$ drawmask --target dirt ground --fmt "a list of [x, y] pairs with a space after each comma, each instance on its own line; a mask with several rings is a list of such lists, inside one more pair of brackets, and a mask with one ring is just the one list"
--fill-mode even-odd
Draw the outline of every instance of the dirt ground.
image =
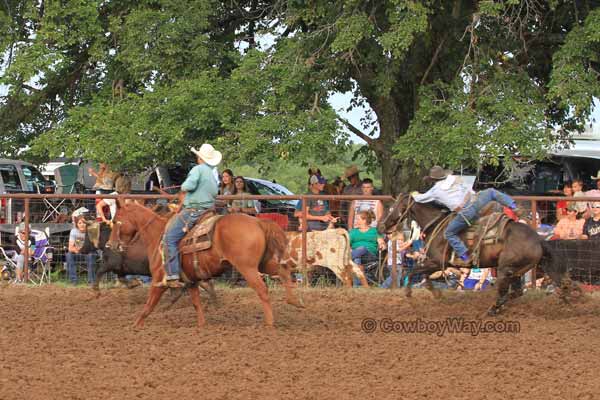
[[[9, 286], [0, 288], [0, 399], [388, 399], [600, 399], [598, 368], [600, 357], [600, 297], [588, 297], [572, 307], [560, 306], [556, 297], [535, 293], [517, 301], [501, 317], [492, 320], [500, 327], [501, 320], [519, 322], [519, 333], [423, 333], [381, 332], [380, 320], [388, 318], [401, 327], [400, 321], [421, 321], [426, 325], [456, 317], [477, 321], [493, 300], [494, 293], [446, 293], [441, 301], [432, 299], [428, 293], [417, 292], [412, 299], [406, 299], [402, 293], [379, 290], [305, 289], [298, 291], [308, 308], [299, 311], [283, 302], [283, 293], [275, 288], [272, 293], [277, 329], [263, 329], [261, 307], [255, 294], [249, 289], [218, 289], [221, 306], [205, 305], [208, 328], [197, 331], [194, 310], [186, 296], [169, 310], [164, 309], [168, 299], [164, 299], [140, 332], [131, 327], [146, 298], [147, 289], [112, 289], [96, 300], [88, 289], [47, 286], [39, 288]], [[361, 327], [365, 318], [375, 319], [378, 324], [374, 333], [364, 333]]]

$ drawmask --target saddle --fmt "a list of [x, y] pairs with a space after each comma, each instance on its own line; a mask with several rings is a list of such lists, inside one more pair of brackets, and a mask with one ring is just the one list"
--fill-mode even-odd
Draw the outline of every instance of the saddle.
[[201, 216], [192, 228], [179, 243], [179, 247], [180, 255], [188, 254], [209, 249], [212, 245], [212, 235], [214, 226], [218, 220], [223, 216], [221, 215], [217, 215], [214, 211], [210, 210], [201, 215]]
[[[493, 245], [501, 242], [507, 225], [513, 220], [501, 212], [491, 212], [493, 213], [481, 217], [463, 232], [463, 239], [472, 253], [473, 265], [479, 265], [479, 259], [482, 246], [489, 245]], [[452, 264], [456, 255], [453, 253], [450, 261]]]

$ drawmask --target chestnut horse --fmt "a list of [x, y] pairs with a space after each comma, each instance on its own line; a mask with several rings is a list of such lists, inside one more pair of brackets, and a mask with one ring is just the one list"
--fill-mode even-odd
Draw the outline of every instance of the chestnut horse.
[[[513, 299], [522, 295], [521, 280], [522, 275], [534, 267], [540, 265], [550, 276], [556, 285], [560, 287], [560, 297], [562, 301], [568, 302], [572, 286], [566, 267], [558, 261], [552, 250], [528, 224], [510, 221], [505, 228], [500, 241], [491, 245], [482, 244], [480, 255], [480, 265], [488, 267], [496, 267], [498, 274], [498, 296], [496, 301], [487, 312], [491, 315], [497, 314], [509, 299]], [[448, 245], [443, 233], [438, 227], [447, 214], [446, 210], [427, 203], [416, 203], [411, 195], [401, 194], [377, 228], [381, 232], [390, 232], [406, 219], [416, 221], [428, 237], [428, 242], [426, 258], [422, 266], [409, 273], [409, 277], [417, 273], [424, 273], [426, 276], [449, 265], [449, 256]], [[431, 283], [427, 277], [425, 285], [436, 297], [440, 296], [439, 291], [434, 290]], [[410, 283], [407, 289], [407, 296], [410, 296]], [[464, 231], [461, 235], [464, 241]]]
[[[280, 264], [280, 260], [285, 259], [287, 241], [284, 231], [272, 221], [258, 219], [244, 214], [228, 214], [217, 221], [212, 232], [212, 247], [192, 254], [181, 255], [181, 267], [186, 276], [193, 282], [203, 281], [220, 275], [228, 263], [237, 269], [247, 282], [257, 293], [262, 303], [267, 326], [273, 326], [273, 314], [266, 286], [260, 273], [277, 275], [285, 287], [287, 302], [298, 307], [303, 307], [292, 291], [291, 271], [285, 266]], [[155, 286], [164, 279], [165, 271], [162, 258], [161, 243], [162, 237], [168, 218], [162, 217], [145, 207], [134, 203], [120, 205], [114, 219], [119, 229], [113, 229], [109, 243], [110, 247], [115, 248], [119, 247], [119, 237], [121, 233], [129, 235], [137, 231], [147, 247], [152, 281], [148, 299], [134, 326], [139, 328], [143, 327], [145, 318], [150, 314], [160, 299], [166, 288]], [[191, 299], [197, 313], [197, 323], [199, 328], [206, 325], [197, 285], [193, 285], [189, 290]], [[195, 257], [203, 276], [197, 276], [194, 261]]]

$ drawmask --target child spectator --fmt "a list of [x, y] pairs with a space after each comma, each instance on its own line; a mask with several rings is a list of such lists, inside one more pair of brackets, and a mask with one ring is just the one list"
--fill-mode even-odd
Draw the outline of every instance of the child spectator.
[[25, 258], [24, 251], [25, 247], [29, 248], [30, 257], [35, 249], [35, 238], [31, 235], [27, 239], [24, 223], [21, 223], [18, 228], [17, 234], [13, 238], [13, 246], [15, 253], [13, 259], [16, 264], [16, 276], [17, 282], [23, 282], [23, 274], [24, 262]]
[[582, 239], [600, 239], [600, 202], [593, 202], [591, 207], [592, 217], [586, 220], [583, 229], [583, 234]]
[[[585, 197], [586, 195], [583, 191], [583, 181], [580, 179], [575, 179], [572, 184], [573, 196], [574, 197]], [[584, 201], [576, 201], [578, 202], [574, 202], [578, 213], [583, 214], [588, 210], [588, 206], [586, 202]]]
[[392, 254], [394, 238], [396, 240], [396, 262], [395, 262], [397, 273], [397, 282], [396, 287], [402, 287], [403, 262], [405, 253], [412, 245], [412, 240], [404, 241], [404, 237], [403, 234], [396, 235], [392, 234], [388, 236], [387, 251], [387, 264], [390, 274], [386, 280], [381, 285], [382, 288], [390, 288], [392, 283], [392, 276], [391, 272], [394, 266], [393, 253]]
[[85, 237], [87, 230], [87, 226], [83, 216], [74, 217], [75, 221], [75, 227], [70, 232], [68, 246], [68, 251], [66, 255], [67, 270], [68, 278], [73, 285], [77, 284], [78, 279], [77, 275], [76, 262], [79, 261], [85, 260], [87, 264], [88, 282], [91, 285], [95, 280], [95, 253], [93, 252], [86, 254], [81, 253], [81, 251], [85, 241]]
[[576, 204], [568, 204], [567, 211], [567, 216], [559, 221], [554, 231], [554, 239], [571, 240], [579, 239], [583, 238], [583, 229], [585, 221], [586, 220], [578, 218], [578, 210]]
[[[566, 200], [562, 200], [557, 203], [556, 211], [556, 215], [557, 221], [558, 221], [567, 215], [567, 209], [568, 203]], [[567, 197], [573, 197], [573, 193], [572, 183], [568, 181], [564, 183], [563, 188], [563, 194]]]

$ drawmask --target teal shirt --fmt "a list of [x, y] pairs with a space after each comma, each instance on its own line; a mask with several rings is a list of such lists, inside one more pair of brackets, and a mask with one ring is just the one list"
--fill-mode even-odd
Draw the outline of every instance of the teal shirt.
[[196, 166], [190, 170], [186, 179], [181, 186], [181, 190], [187, 192], [184, 201], [184, 207], [196, 208], [204, 210], [214, 207], [216, 197], [218, 193], [218, 185], [213, 174], [213, 168], [207, 164], [196, 165]]
[[378, 233], [376, 228], [371, 228], [365, 232], [361, 232], [358, 228], [354, 228], [349, 231], [350, 244], [352, 249], [363, 246], [366, 247], [369, 252], [374, 255], [378, 255], [378, 246], [377, 239], [384, 237]]

